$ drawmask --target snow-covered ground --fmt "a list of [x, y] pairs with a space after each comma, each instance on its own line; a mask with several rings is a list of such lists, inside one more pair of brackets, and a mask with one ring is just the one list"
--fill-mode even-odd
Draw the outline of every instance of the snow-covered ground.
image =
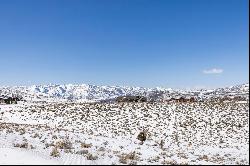
[[31, 152], [27, 150], [20, 149], [14, 148], [0, 148], [0, 164], [3, 165], [11, 165], [9, 164], [18, 165], [22, 165], [26, 164], [31, 165], [37, 165], [41, 164], [46, 165], [56, 165], [61, 164], [60, 162], [55, 159], [54, 159], [43, 157], [39, 154]]
[[[249, 102], [245, 103], [229, 102], [225, 103], [207, 102], [183, 103], [74, 103], [46, 103], [20, 102], [16, 105], [0, 105], [0, 164], [249, 164]], [[143, 130], [147, 131], [146, 140], [142, 143], [137, 138], [138, 134]]]

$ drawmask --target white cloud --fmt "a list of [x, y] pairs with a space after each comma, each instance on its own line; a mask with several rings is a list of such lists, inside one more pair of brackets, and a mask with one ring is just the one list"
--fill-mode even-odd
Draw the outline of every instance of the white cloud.
[[219, 74], [223, 73], [223, 69], [211, 68], [213, 69], [203, 70], [204, 75], [205, 74]]

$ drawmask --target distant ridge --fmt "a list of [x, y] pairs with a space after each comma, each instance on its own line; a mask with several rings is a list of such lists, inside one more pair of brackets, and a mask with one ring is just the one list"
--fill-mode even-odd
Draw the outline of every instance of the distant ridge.
[[203, 89], [197, 90], [177, 90], [169, 88], [146, 88], [140, 87], [118, 86], [100, 86], [85, 84], [70, 84], [60, 85], [54, 84], [44, 85], [18, 86], [0, 87], [0, 95], [6, 96], [17, 95], [22, 96], [25, 100], [42, 101], [66, 101], [89, 102], [93, 102], [97, 101], [110, 100], [114, 99], [119, 96], [134, 95], [140, 95], [148, 97], [153, 97], [157, 96], [156, 101], [159, 98], [165, 98], [183, 96], [195, 96], [201, 98], [208, 98], [213, 96], [234, 95], [248, 96], [249, 92], [249, 83], [244, 84], [210, 90]]

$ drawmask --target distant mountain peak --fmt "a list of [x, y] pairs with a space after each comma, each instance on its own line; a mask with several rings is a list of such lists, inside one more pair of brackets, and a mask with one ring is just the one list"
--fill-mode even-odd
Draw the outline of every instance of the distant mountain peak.
[[5, 87], [0, 87], [0, 95], [10, 95], [14, 94], [21, 95], [24, 99], [29, 100], [35, 100], [56, 101], [60, 100], [65, 101], [69, 100], [78, 101], [97, 101], [108, 100], [113, 99], [119, 96], [134, 95], [141, 95], [150, 97], [161, 98], [164, 96], [172, 97], [175, 96], [190, 96], [195, 95], [203, 97], [208, 97], [222, 95], [237, 95], [235, 94], [243, 95], [247, 95], [249, 92], [249, 83], [227, 87], [210, 90], [205, 89], [195, 90], [178, 90], [170, 88], [164, 88], [160, 87], [152, 88], [134, 87], [124, 86], [107, 86], [103, 85], [101, 86], [86, 84], [65, 84], [61, 85], [57, 84], [51, 84], [46, 85], [19, 86]]

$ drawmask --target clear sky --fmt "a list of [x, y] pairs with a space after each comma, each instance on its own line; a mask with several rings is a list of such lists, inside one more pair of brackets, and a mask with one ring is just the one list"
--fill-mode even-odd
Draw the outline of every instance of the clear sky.
[[249, 79], [249, 24], [249, 0], [0, 0], [0, 85], [25, 85], [54, 83], [59, 84], [74, 83], [84, 83], [100, 85], [119, 85], [153, 87], [157, 86], [174, 88], [217, 87], [246, 83]]

